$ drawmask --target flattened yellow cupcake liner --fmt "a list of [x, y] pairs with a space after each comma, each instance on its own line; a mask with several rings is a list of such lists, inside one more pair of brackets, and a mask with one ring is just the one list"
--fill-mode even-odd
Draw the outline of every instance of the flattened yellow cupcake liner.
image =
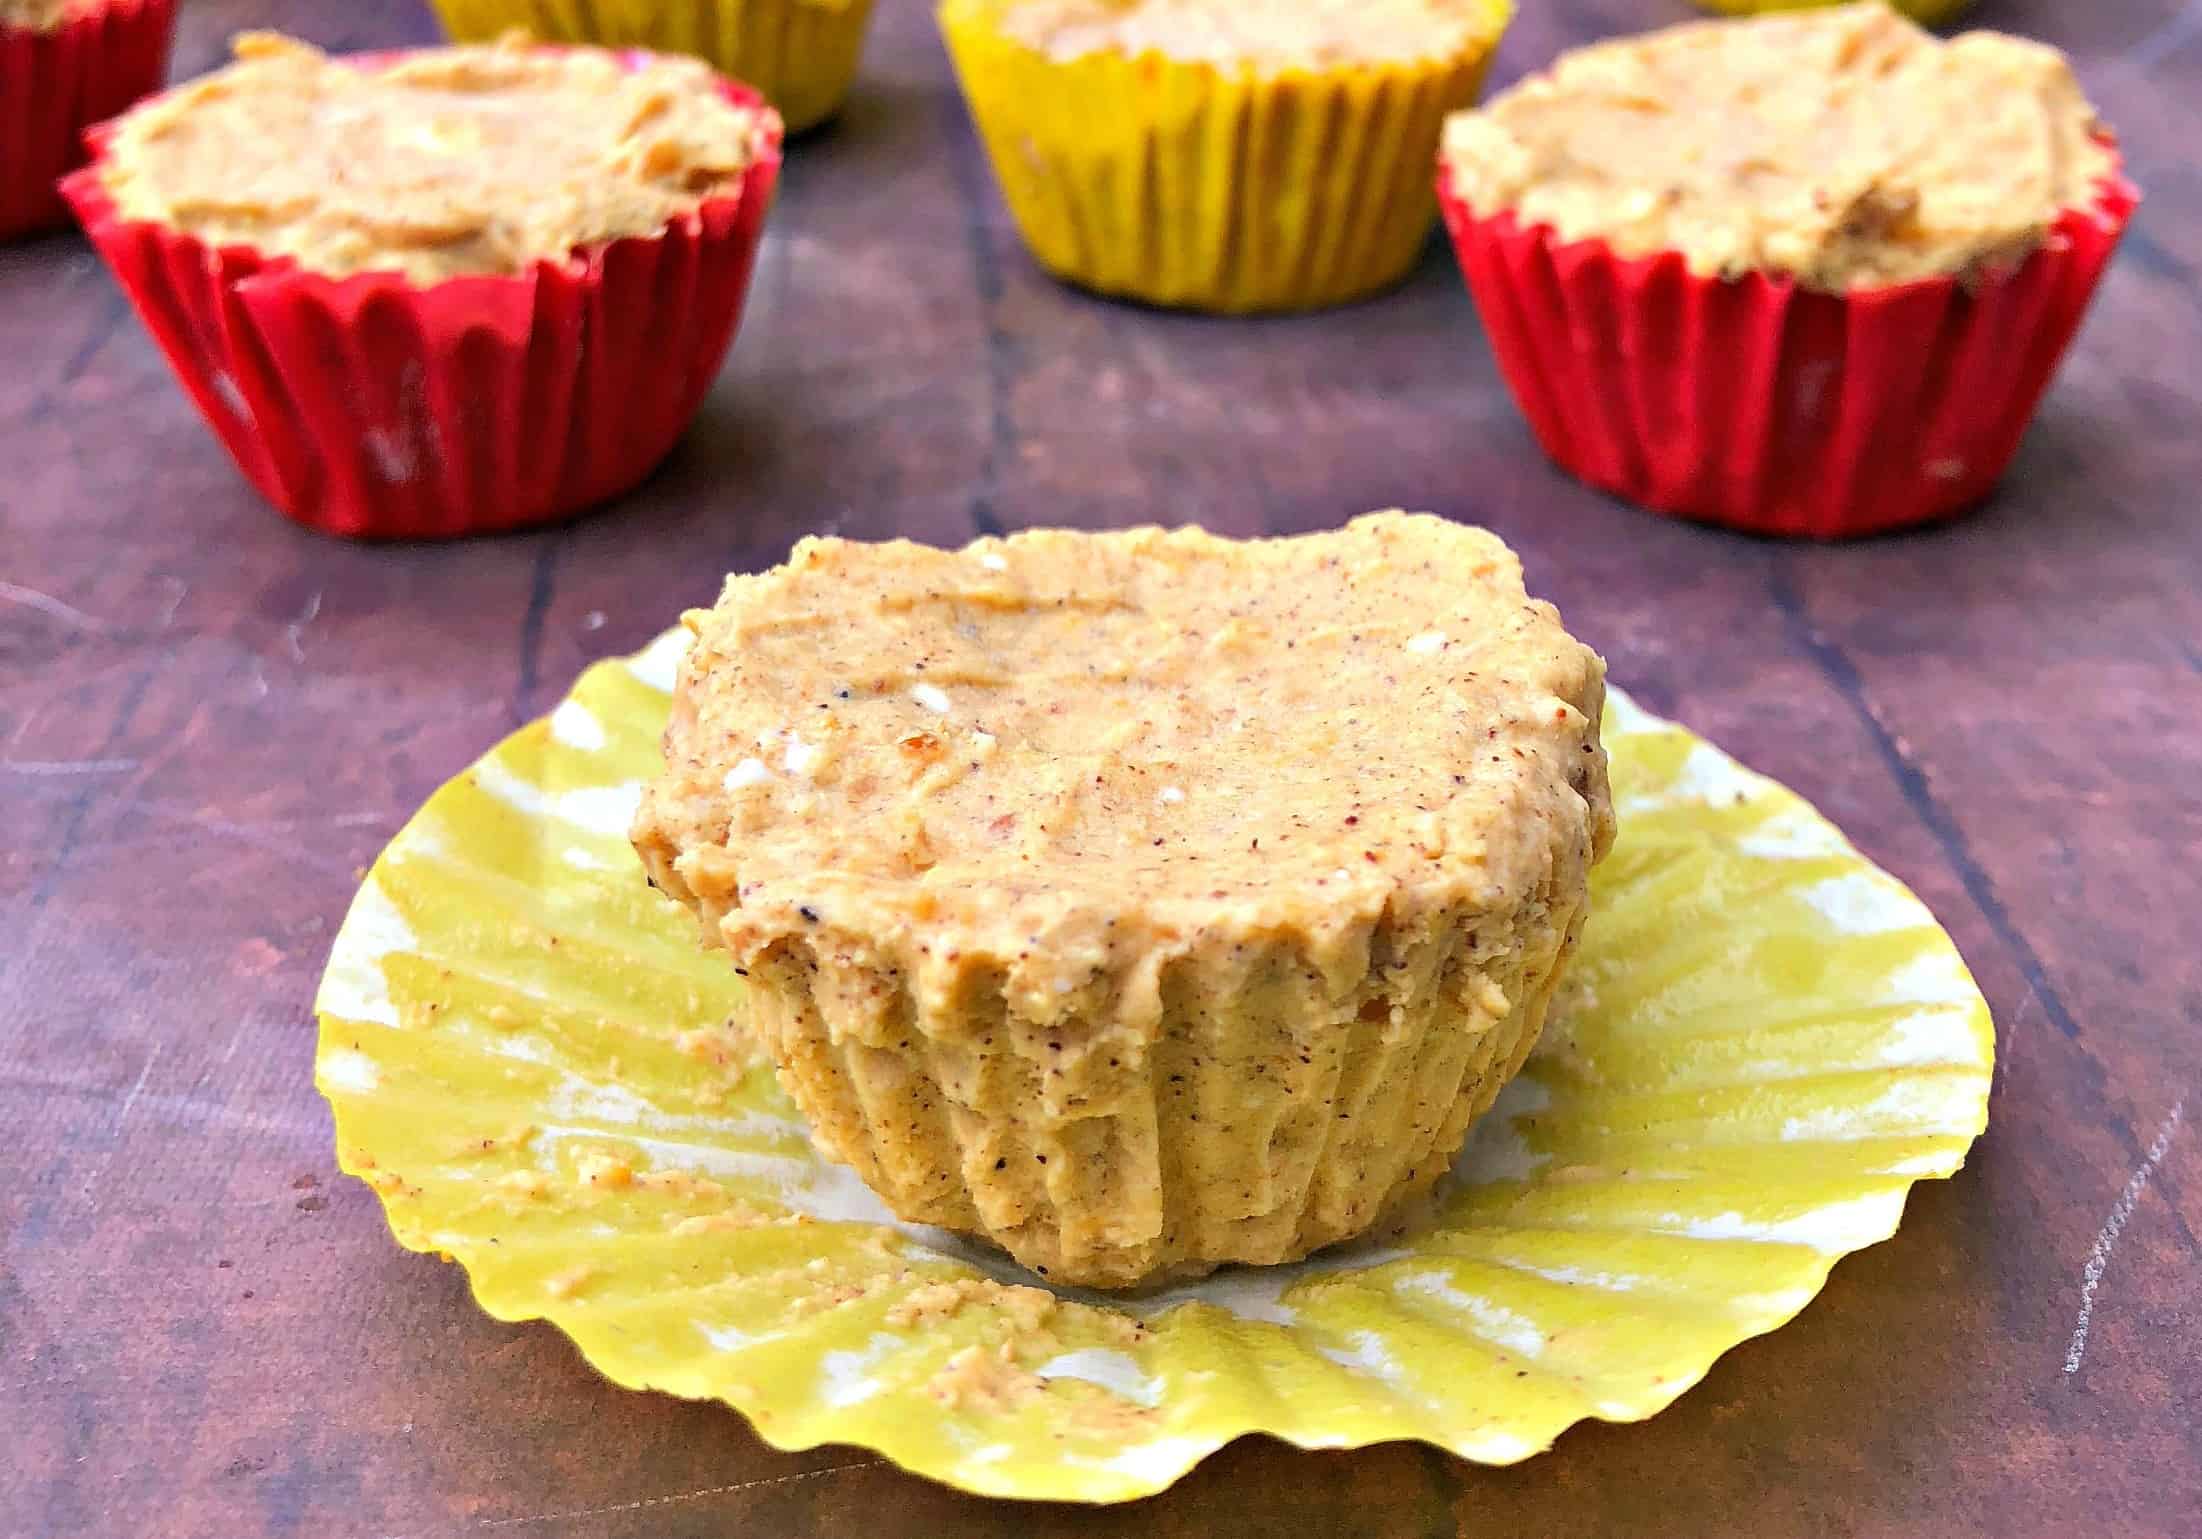
[[697, 55], [720, 72], [757, 88], [780, 113], [789, 133], [813, 126], [836, 112], [854, 79], [873, 0], [432, 0], [448, 33], [457, 41], [491, 41], [516, 27], [544, 40]]
[[[1700, 8], [1732, 15], [1754, 15], [1781, 11], [1819, 8], [1847, 3], [1851, 0], [1694, 0]], [[1887, 0], [1893, 8], [1925, 26], [1939, 25], [1969, 8], [1973, 0]]]
[[1475, 49], [1449, 58], [1321, 71], [1229, 72], [1156, 54], [1097, 53], [1060, 61], [1003, 33], [998, 24], [1002, 0], [944, 0], [939, 18], [967, 103], [1013, 218], [1037, 263], [1062, 279], [1108, 294], [1166, 306], [1235, 313], [1313, 308], [1361, 298], [1403, 278], [1423, 247], [1435, 213], [1431, 173], [1444, 116], [1473, 102], [1511, 9], [1510, 0], [1481, 0], [1488, 24]]
[[625, 831], [658, 752], [684, 631], [633, 658], [592, 667], [566, 701], [440, 790], [376, 861], [340, 932], [318, 998], [317, 1083], [333, 1105], [340, 1165], [375, 1187], [399, 1243], [459, 1261], [483, 1307], [502, 1320], [549, 1319], [614, 1382], [731, 1404], [778, 1447], [859, 1444], [929, 1477], [990, 1496], [1101, 1502], [1150, 1495], [1235, 1436], [1259, 1431], [1311, 1448], [1416, 1438], [1484, 1463], [1526, 1459], [1576, 1420], [1649, 1417], [1698, 1380], [1717, 1356], [1804, 1308], [1839, 1257], [1892, 1233], [1914, 1180], [1954, 1173], [1985, 1122], [1994, 1043], [1986, 1007], [1952, 944], [1924, 907], [1798, 798], [1613, 692], [1604, 725], [1622, 834], [1594, 877], [1593, 915], [1541, 1039], [1431, 1199], [1429, 1220], [1404, 1236], [1123, 1298], [1047, 1289], [997, 1253], [892, 1217], [850, 1172], [817, 1154], [794, 1107], [740, 1029], [744, 993], [723, 957], [699, 949], [693, 919], [647, 887]]

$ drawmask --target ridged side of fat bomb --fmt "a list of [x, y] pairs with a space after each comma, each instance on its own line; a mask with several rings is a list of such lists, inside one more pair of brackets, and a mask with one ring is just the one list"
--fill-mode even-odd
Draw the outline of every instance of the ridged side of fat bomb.
[[902, 1218], [988, 1239], [1054, 1282], [1120, 1288], [1204, 1273], [1221, 1264], [1285, 1262], [1364, 1232], [1429, 1189], [1533, 1046], [1587, 906], [1576, 883], [1499, 913], [1454, 910], [1402, 925], [1386, 915], [1368, 929], [1368, 970], [1341, 991], [1288, 940], [1244, 948], [1232, 968], [1165, 968], [1161, 1028], [1145, 1040], [1109, 1030], [1107, 1020], [1020, 1019], [996, 979], [974, 975], [965, 993], [928, 1012], [907, 984], [822, 943], [786, 942], [752, 964], [753, 1026], [825, 1152], [850, 1166]]

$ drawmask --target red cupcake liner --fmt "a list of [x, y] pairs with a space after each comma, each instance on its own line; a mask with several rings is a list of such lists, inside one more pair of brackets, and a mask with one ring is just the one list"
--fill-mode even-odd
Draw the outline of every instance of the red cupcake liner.
[[2004, 472], [2140, 197], [2114, 167], [2090, 208], [2067, 210], [2026, 259], [1966, 283], [1950, 277], [1832, 295], [1758, 273], [1731, 280], [1691, 274], [1679, 252], [1624, 259], [1599, 239], [1560, 244], [1549, 224], [1523, 228], [1509, 210], [1483, 217], [1454, 193], [1449, 167], [1439, 168], [1440, 205], [1500, 369], [1545, 453], [1579, 479], [1655, 510], [1769, 535], [1838, 540], [1952, 516], [1986, 497]]
[[748, 87], [721, 80], [728, 101], [767, 112], [767, 145], [739, 182], [654, 235], [610, 240], [512, 276], [464, 276], [424, 286], [389, 271], [330, 278], [245, 247], [213, 247], [173, 227], [121, 218], [99, 179], [112, 124], [92, 133], [93, 163], [64, 182], [65, 195], [194, 402], [248, 479], [287, 517], [323, 532], [365, 539], [434, 539], [505, 530], [565, 517], [632, 487], [658, 465], [690, 423], [718, 372], [739, 321], [780, 164], [780, 121]]
[[173, 31], [175, 0], [109, 0], [48, 30], [0, 24], [0, 240], [68, 223], [68, 209], [55, 183], [85, 160], [84, 132], [90, 126], [114, 115], [159, 88], [165, 75]]

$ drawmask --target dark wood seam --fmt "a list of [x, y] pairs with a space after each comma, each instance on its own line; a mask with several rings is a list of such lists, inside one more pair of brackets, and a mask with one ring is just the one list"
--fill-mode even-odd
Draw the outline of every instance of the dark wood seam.
[[2079, 1025], [2053, 985], [2037, 953], [2015, 925], [1954, 819], [1935, 797], [1923, 771], [1896, 740], [1871, 703], [1859, 671], [1846, 653], [1812, 626], [1796, 587], [1790, 562], [1778, 553], [1769, 565], [1769, 593], [1786, 623], [1794, 648], [1813, 663], [1857, 716], [1905, 801], [1935, 841], [1965, 889], [2013, 959], [2050, 1020], [2069, 1039], [2081, 1036]]
[[[1793, 558], [1777, 550], [1769, 562], [1768, 593], [1783, 616], [1794, 648], [1810, 660], [1857, 715], [1906, 803], [1935, 840], [1944, 857], [2012, 959], [2046, 1015], [2069, 1040], [2079, 1040], [2080, 1027], [2058, 993], [2037, 953], [2012, 921], [1953, 818], [1934, 796], [1924, 773], [1885, 726], [1871, 702], [1860, 673], [1844, 651], [1812, 626], [1794, 582]], [[2085, 1081], [2127, 1159], [2137, 1161], [2143, 1152], [2143, 1141], [2126, 1120], [2109, 1114], [2103, 1067], [2083, 1045], [2082, 1052], [2091, 1070]], [[2198, 1245], [2178, 1209], [2177, 1188], [2166, 1184], [2165, 1197], [2172, 1203], [2171, 1221], [2190, 1251]]]
[[2151, 276], [2167, 280], [2172, 286], [2171, 293], [2189, 299], [2195, 293], [2196, 275], [2194, 268], [2165, 247], [2139, 221], [2129, 226], [2121, 238], [2122, 254]]
[[[71, 799], [53, 858], [28, 896], [27, 910], [34, 915], [43, 909], [68, 866], [89, 813], [109, 787], [91, 780]], [[117, 708], [115, 721], [93, 758], [108, 758], [124, 739], [152, 683], [172, 655], [162, 649], [134, 677]]]
[[121, 290], [110, 281], [101, 293], [99, 321], [70, 356], [63, 362], [52, 383], [39, 391], [22, 418], [25, 426], [42, 425], [63, 407], [68, 391], [79, 380], [104, 348], [115, 339], [119, 328], [131, 312]]
[[998, 318], [1005, 283], [985, 217], [989, 182], [983, 158], [959, 96], [947, 92], [944, 111], [949, 120], [950, 166], [965, 212], [965, 229], [984, 326], [985, 367], [988, 395], [988, 435], [967, 513], [977, 534], [998, 537], [1005, 532], [997, 504], [1001, 475], [1016, 453], [1016, 433], [1008, 403], [1013, 373], [1008, 340]]
[[547, 539], [537, 553], [533, 568], [529, 598], [520, 626], [515, 684], [508, 711], [512, 724], [517, 727], [529, 719], [531, 701], [538, 684], [542, 633], [555, 590], [556, 565], [566, 536], [560, 534]]

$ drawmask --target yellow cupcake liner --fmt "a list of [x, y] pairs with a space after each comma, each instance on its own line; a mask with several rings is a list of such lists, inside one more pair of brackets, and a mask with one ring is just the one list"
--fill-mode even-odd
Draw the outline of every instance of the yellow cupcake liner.
[[1954, 1173], [1985, 1122], [1994, 1044], [1988, 1011], [1953, 944], [1919, 902], [1797, 797], [1614, 692], [1605, 724], [1622, 837], [1595, 877], [1593, 917], [1543, 1036], [1434, 1197], [1427, 1227], [1276, 1268], [1240, 1269], [1128, 1299], [1045, 1289], [999, 1254], [893, 1218], [851, 1174], [813, 1151], [798, 1113], [740, 1031], [743, 995], [724, 958], [700, 950], [692, 918], [647, 887], [624, 832], [658, 750], [684, 631], [632, 658], [593, 666], [552, 715], [521, 730], [434, 796], [376, 862], [342, 927], [319, 993], [318, 1084], [333, 1106], [341, 1166], [375, 1187], [399, 1243], [459, 1261], [492, 1316], [550, 1320], [612, 1381], [733, 1405], [775, 1446], [863, 1445], [920, 1474], [990, 1496], [1106, 1502], [1154, 1493], [1232, 1437], [1259, 1431], [1311, 1448], [1416, 1438], [1488, 1464], [1528, 1458], [1578, 1419], [1639, 1420], [1667, 1405], [1729, 1348], [1794, 1316], [1842, 1255], [1891, 1234], [1913, 1181]]
[[1036, 262], [1060, 278], [1104, 293], [1160, 305], [1224, 312], [1292, 310], [1342, 303], [1398, 282], [1417, 260], [1434, 219], [1434, 164], [1444, 116], [1473, 102], [1511, 9], [1510, 0], [1480, 0], [1488, 26], [1476, 47], [1458, 56], [1419, 62], [1256, 74], [1147, 54], [1097, 53], [1061, 61], [1004, 34], [998, 26], [1002, 0], [945, 0], [939, 18], [964, 94], [1012, 217]]
[[[1703, 9], [1733, 15], [1755, 15], [1781, 11], [1809, 9], [1847, 3], [1851, 0], [1694, 0]], [[1969, 8], [1973, 0], [1888, 0], [1892, 7], [1923, 25], [1939, 25]]]
[[779, 111], [790, 133], [818, 124], [838, 110], [854, 78], [873, 0], [432, 0], [447, 31], [457, 41], [489, 41], [517, 27], [543, 40], [646, 49], [699, 56], [719, 71], [755, 87]]

